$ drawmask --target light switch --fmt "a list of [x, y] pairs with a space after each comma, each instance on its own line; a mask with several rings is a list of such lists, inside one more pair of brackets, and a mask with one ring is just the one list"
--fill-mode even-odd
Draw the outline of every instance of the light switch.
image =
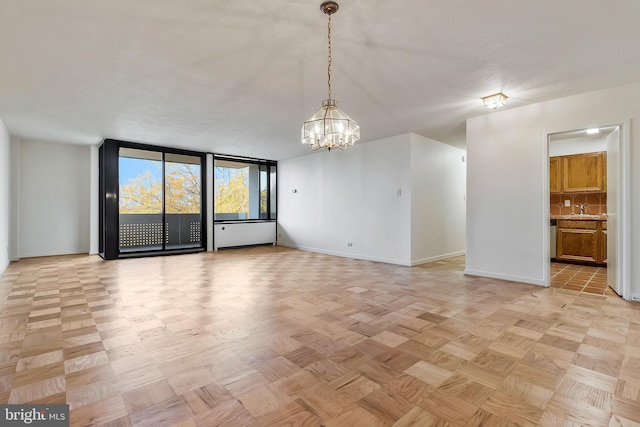
[[566, 207], [570, 207], [571, 205], [571, 201], [569, 200], [565, 200], [564, 202], [564, 206]]

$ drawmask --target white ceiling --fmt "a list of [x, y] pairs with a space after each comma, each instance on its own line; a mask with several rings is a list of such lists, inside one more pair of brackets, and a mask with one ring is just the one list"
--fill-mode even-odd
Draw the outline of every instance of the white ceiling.
[[[309, 153], [309, 148], [299, 143], [301, 123], [318, 110], [326, 94], [326, 16], [319, 9], [320, 1], [261, 0], [0, 0], [0, 116], [11, 133], [21, 137], [51, 141], [94, 144], [105, 137], [277, 160]], [[482, 106], [481, 97], [500, 91], [510, 96], [506, 108], [639, 81], [640, 0], [481, 0], [343, 0], [333, 20], [333, 94], [340, 107], [361, 125], [363, 142], [409, 132], [464, 147], [466, 118], [491, 112]]]

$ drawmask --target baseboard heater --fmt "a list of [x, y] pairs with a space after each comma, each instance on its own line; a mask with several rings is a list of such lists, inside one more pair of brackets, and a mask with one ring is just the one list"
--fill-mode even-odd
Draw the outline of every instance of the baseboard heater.
[[234, 247], [276, 243], [276, 221], [269, 221], [267, 222], [228, 222], [216, 223], [214, 227], [214, 249]]

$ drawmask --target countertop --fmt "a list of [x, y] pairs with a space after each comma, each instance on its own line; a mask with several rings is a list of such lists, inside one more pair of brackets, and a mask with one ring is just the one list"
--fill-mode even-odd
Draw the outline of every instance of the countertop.
[[590, 220], [607, 221], [607, 214], [591, 215], [587, 214], [579, 215], [581, 214], [564, 215], [550, 214], [550, 219], [581, 220]]

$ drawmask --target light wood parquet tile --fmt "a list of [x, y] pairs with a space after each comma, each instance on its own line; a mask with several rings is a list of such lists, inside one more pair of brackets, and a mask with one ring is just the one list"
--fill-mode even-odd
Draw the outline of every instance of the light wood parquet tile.
[[340, 414], [340, 415], [321, 424], [327, 427], [340, 427], [344, 426], [365, 427], [381, 427], [390, 425], [366, 410], [358, 406], [348, 408]]
[[537, 425], [544, 411], [516, 397], [508, 395], [498, 390], [483, 404], [482, 409], [501, 418], [515, 423], [519, 425]]
[[262, 416], [257, 417], [258, 423], [263, 426], [289, 426], [312, 427], [319, 427], [326, 424], [321, 423], [319, 419], [304, 409], [297, 402], [292, 402]]
[[457, 373], [444, 382], [438, 389], [448, 395], [459, 398], [479, 408], [493, 393], [494, 389], [491, 388], [476, 382], [466, 377], [460, 373]]
[[378, 388], [359, 400], [357, 404], [371, 414], [388, 424], [393, 424], [415, 406], [393, 391], [382, 388]]
[[598, 295], [590, 284], [576, 291], [540, 287], [463, 275], [463, 256], [411, 268], [343, 258], [270, 246], [180, 256], [132, 259], [110, 262], [84, 255], [27, 259], [11, 264], [0, 278], [0, 403], [69, 403], [72, 425], [290, 426], [473, 426], [582, 425], [627, 426], [640, 424], [640, 305], [623, 301], [609, 292]]
[[334, 418], [340, 415], [347, 407], [351, 405], [350, 402], [344, 401], [335, 393], [333, 389], [327, 385], [320, 385], [307, 392], [304, 392], [302, 397], [297, 398], [295, 401], [307, 411], [322, 420], [326, 420]]

